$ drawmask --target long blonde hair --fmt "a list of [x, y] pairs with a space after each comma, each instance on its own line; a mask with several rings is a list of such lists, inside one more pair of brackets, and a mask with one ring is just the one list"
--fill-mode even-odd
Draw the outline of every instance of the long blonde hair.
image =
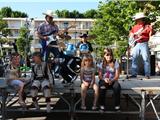
[[87, 60], [91, 62], [91, 66], [89, 66], [93, 68], [94, 67], [93, 58], [91, 55], [85, 55], [82, 60], [81, 65], [82, 69], [85, 65], [85, 61], [87, 61]]

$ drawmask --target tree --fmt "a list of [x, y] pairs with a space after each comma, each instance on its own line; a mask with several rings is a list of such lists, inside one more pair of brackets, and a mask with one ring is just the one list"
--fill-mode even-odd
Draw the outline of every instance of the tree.
[[[9, 35], [10, 34], [10, 30], [6, 28], [8, 27], [8, 25], [6, 21], [5, 21], [0, 18], [0, 32], [1, 36], [4, 36], [5, 37]], [[1, 40], [2, 42], [2, 37]], [[5, 39], [5, 41], [6, 41], [6, 40]]]
[[26, 13], [18, 11], [13, 11], [11, 15], [11, 17], [16, 18], [20, 17], [23, 18], [28, 17], [28, 15]]
[[12, 11], [13, 10], [9, 7], [4, 7], [2, 8], [1, 8], [0, 12], [0, 16], [3, 17], [11, 17]]
[[84, 13], [84, 17], [87, 18], [96, 18], [97, 16], [97, 11], [94, 9], [90, 9], [92, 10], [88, 10]]
[[24, 18], [29, 16], [26, 14], [26, 13], [18, 11], [14, 11], [9, 7], [3, 7], [2, 9], [1, 7], [0, 14], [0, 18], [7, 17], [21, 17]]
[[[153, 13], [155, 15], [154, 11], [156, 11], [156, 14], [158, 14], [159, 6], [158, 8], [159, 1], [152, 2], [148, 1], [138, 1], [118, 0], [108, 0], [105, 2], [101, 2], [99, 3], [99, 7], [97, 11], [97, 15], [99, 16], [95, 22], [94, 26], [90, 32], [90, 34], [93, 34], [97, 36], [96, 41], [95, 39], [97, 45], [104, 46], [117, 45], [117, 49], [116, 47], [115, 52], [116, 50], [115, 55], [116, 57], [120, 57], [124, 52], [127, 46], [128, 41], [128, 37], [129, 31], [134, 24], [134, 20], [133, 22], [132, 17], [136, 12], [144, 11], [147, 14]], [[148, 13], [146, 12], [151, 11]], [[102, 51], [102, 50], [103, 49], [99, 50]]]
[[63, 9], [65, 10], [59, 11], [61, 10], [56, 10], [55, 12], [59, 18], [96, 18], [98, 16], [96, 10], [92, 9], [87, 11], [84, 13], [80, 13], [79, 11], [75, 10], [71, 11], [71, 12], [67, 10]]
[[25, 27], [21, 27], [20, 30], [19, 34], [19, 38], [17, 40], [16, 45], [17, 43], [18, 52], [25, 57], [26, 57], [27, 53], [28, 53], [30, 48], [29, 48], [31, 40], [33, 39], [32, 36], [29, 36], [29, 30]]

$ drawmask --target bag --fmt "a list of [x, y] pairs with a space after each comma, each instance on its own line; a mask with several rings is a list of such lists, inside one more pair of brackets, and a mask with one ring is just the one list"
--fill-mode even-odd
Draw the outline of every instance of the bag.
[[[43, 64], [42, 63], [42, 68], [43, 78], [49, 79], [47, 78], [49, 78], [47, 72], [48, 71], [47, 68], [47, 63]], [[36, 66], [34, 66], [32, 67], [32, 71], [34, 74], [34, 79], [37, 79], [37, 75], [36, 70], [37, 72], [36, 68], [37, 70]]]

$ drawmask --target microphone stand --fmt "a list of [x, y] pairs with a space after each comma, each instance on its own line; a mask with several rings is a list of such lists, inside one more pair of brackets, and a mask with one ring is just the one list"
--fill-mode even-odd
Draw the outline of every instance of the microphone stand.
[[129, 45], [128, 43], [127, 50], [127, 67], [126, 65], [127, 70], [126, 73], [127, 71], [126, 78], [127, 79], [129, 79]]

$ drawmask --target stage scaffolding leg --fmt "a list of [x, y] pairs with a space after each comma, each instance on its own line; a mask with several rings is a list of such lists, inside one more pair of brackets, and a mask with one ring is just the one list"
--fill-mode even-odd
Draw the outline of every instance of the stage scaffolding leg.
[[1, 89], [2, 95], [2, 112], [1, 110], [2, 114], [2, 120], [6, 120], [6, 111], [5, 113], [6, 109], [6, 103], [5, 105], [6, 101], [6, 96], [7, 94], [5, 88], [3, 88]]
[[152, 99], [150, 99], [150, 102], [153, 108], [155, 114], [157, 118], [157, 120], [160, 120], [160, 119], [157, 112], [154, 104], [153, 103]]
[[141, 105], [141, 109], [140, 118], [141, 120], [145, 120], [145, 99], [146, 91], [145, 90], [141, 90], [141, 98], [142, 96]]
[[75, 93], [74, 88], [72, 83], [70, 90], [71, 97], [71, 101], [70, 106], [71, 106], [70, 113], [70, 120], [74, 120], [74, 103]]
[[149, 101], [147, 105], [145, 106], [147, 107], [151, 104], [152, 107], [156, 116], [157, 120], [160, 120], [160, 116], [159, 118], [157, 111], [153, 102], [157, 97], [159, 97], [160, 94], [158, 94], [152, 98], [151, 98], [149, 94]]

